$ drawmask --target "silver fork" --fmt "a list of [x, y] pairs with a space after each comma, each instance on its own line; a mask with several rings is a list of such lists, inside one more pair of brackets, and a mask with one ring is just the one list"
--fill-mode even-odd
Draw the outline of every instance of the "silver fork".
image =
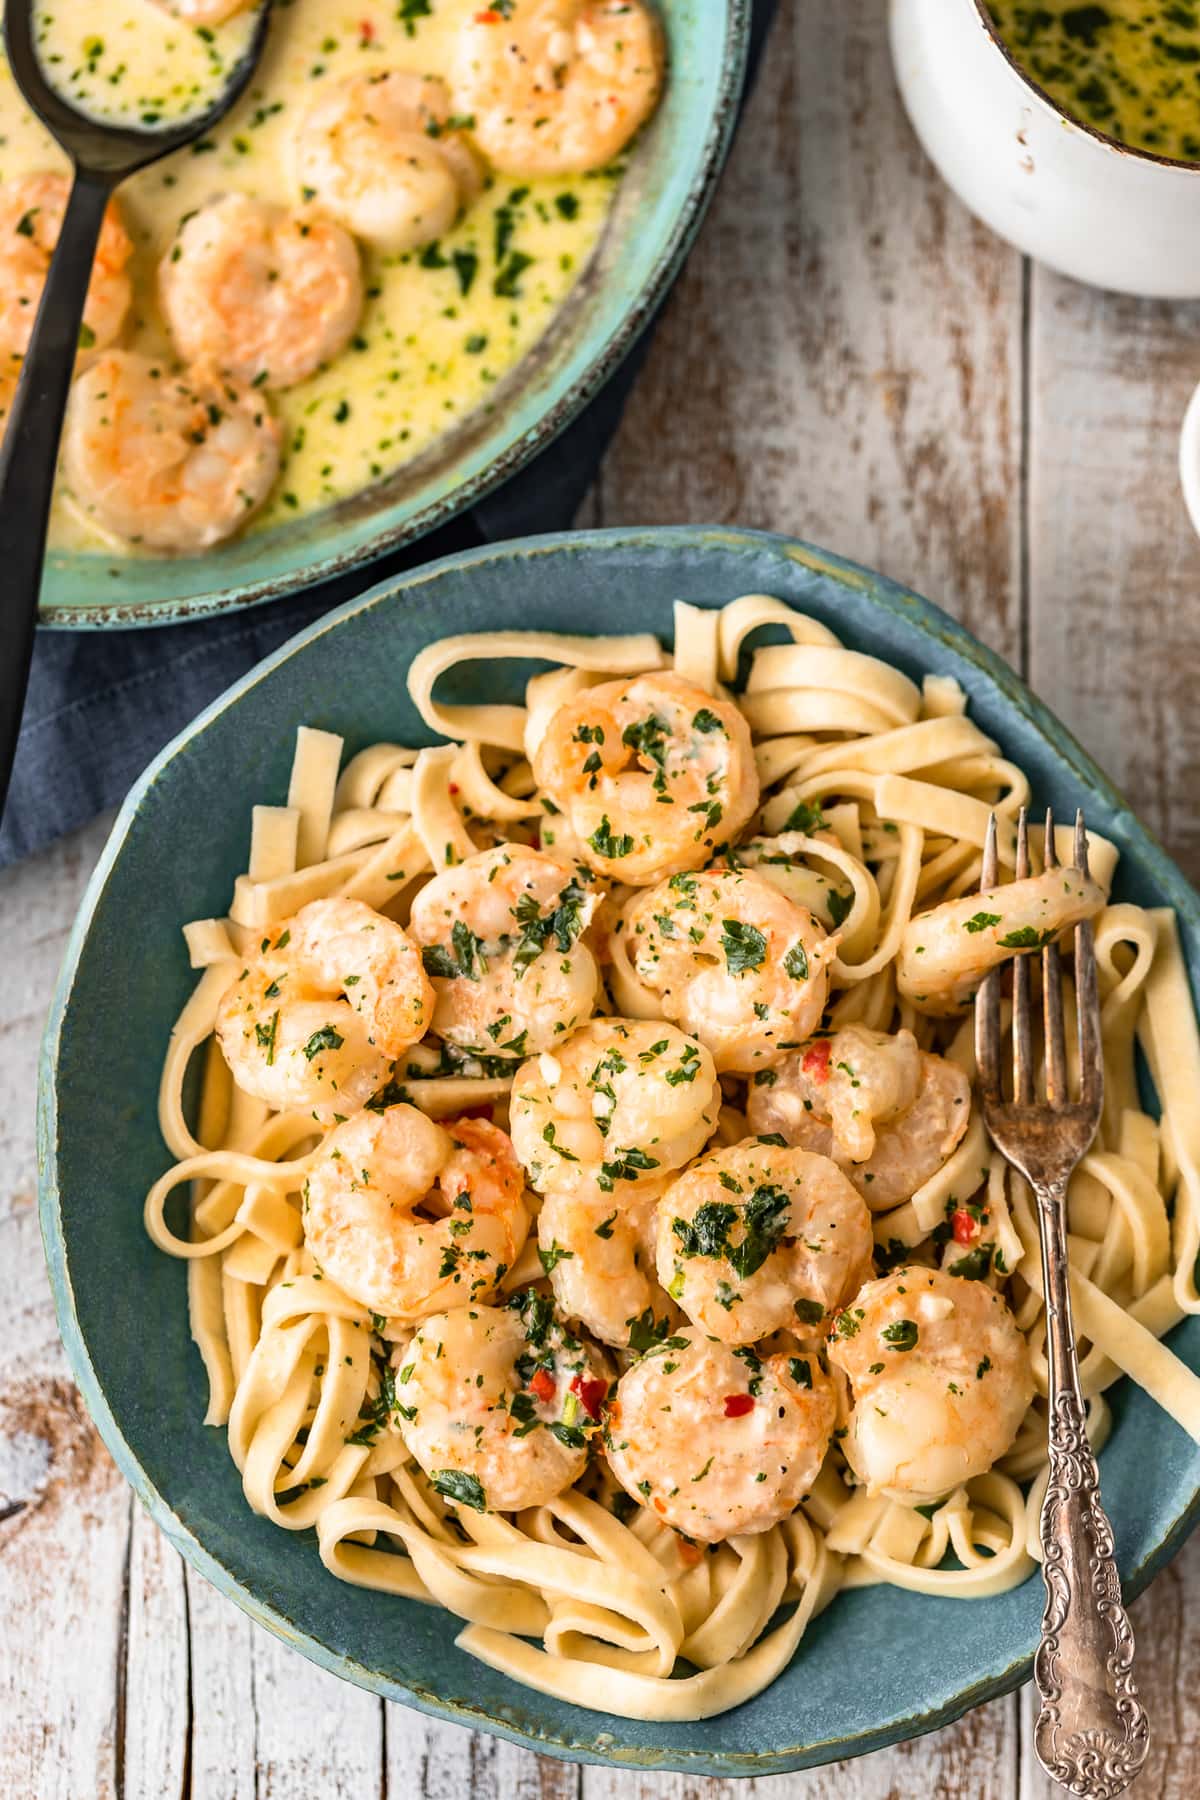
[[[1099, 1004], [1092, 925], [1085, 921], [1075, 931], [1075, 976], [1080, 1072], [1080, 1097], [1072, 1100], [1068, 1087], [1060, 961], [1056, 944], [1042, 948], [1046, 1101], [1037, 1101], [1031, 1015], [1031, 956], [1018, 956], [1013, 963], [1013, 1100], [1005, 1101], [1001, 1071], [1000, 967], [986, 976], [976, 1000], [976, 1052], [985, 1123], [996, 1149], [1030, 1182], [1036, 1196], [1047, 1323], [1050, 1481], [1040, 1517], [1046, 1602], [1034, 1673], [1042, 1703], [1035, 1727], [1035, 1753], [1049, 1776], [1083, 1800], [1105, 1800], [1124, 1792], [1145, 1762], [1149, 1743], [1148, 1722], [1133, 1677], [1134, 1639], [1122, 1599], [1110, 1525], [1100, 1503], [1098, 1467], [1087, 1439], [1071, 1308], [1066, 1229], [1066, 1195], [1069, 1178], [1093, 1141], [1103, 1106], [1103, 1070]], [[983, 857], [982, 887], [992, 889], [998, 881], [996, 820], [993, 814]], [[1016, 876], [1029, 874], [1027, 820], [1023, 809], [1018, 827]], [[1086, 831], [1077, 814], [1073, 864], [1084, 875], [1088, 869]], [[1046, 813], [1045, 866], [1058, 867], [1052, 813]]]

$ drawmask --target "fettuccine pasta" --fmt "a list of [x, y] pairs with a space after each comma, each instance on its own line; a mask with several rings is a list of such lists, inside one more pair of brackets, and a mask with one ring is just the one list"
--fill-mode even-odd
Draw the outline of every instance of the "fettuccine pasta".
[[[1093, 917], [1102, 990], [1106, 1096], [1100, 1132], [1069, 1190], [1069, 1238], [1089, 1435], [1098, 1447], [1111, 1427], [1105, 1391], [1126, 1374], [1200, 1442], [1200, 1382], [1161, 1339], [1200, 1304], [1200, 1038], [1173, 914], [1110, 900], [1117, 849], [1093, 835], [1090, 879], [1071, 869], [1070, 834], [1056, 845], [1062, 869], [1014, 880], [1015, 823], [1030, 783], [975, 724], [953, 679], [911, 679], [768, 596], [749, 595], [718, 611], [678, 604], [673, 653], [649, 635], [586, 638], [514, 631], [443, 640], [417, 656], [408, 689], [436, 744], [373, 744], [346, 759], [340, 737], [301, 727], [289, 791], [253, 809], [247, 861], [225, 915], [183, 928], [196, 983], [172, 1035], [162, 1073], [159, 1120], [175, 1162], [146, 1197], [147, 1231], [187, 1266], [189, 1320], [208, 1383], [206, 1423], [224, 1427], [249, 1506], [288, 1531], [315, 1527], [322, 1561], [336, 1579], [444, 1607], [461, 1619], [460, 1647], [520, 1682], [597, 1711], [643, 1719], [704, 1719], [762, 1691], [796, 1654], [809, 1620], [843, 1588], [883, 1582], [942, 1597], [982, 1599], [1022, 1583], [1035, 1568], [1046, 1455], [1046, 1326], [1032, 1195], [989, 1145], [975, 1098], [970, 997], [986, 969]], [[522, 704], [447, 705], [435, 689], [451, 670], [509, 659], [538, 663]], [[991, 815], [1000, 823], [1001, 886], [978, 892]]]

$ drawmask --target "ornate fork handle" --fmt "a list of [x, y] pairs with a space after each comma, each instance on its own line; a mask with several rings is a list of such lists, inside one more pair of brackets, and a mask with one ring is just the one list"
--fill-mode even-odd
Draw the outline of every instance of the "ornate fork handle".
[[1072, 1325], [1065, 1226], [1065, 1181], [1035, 1190], [1040, 1213], [1050, 1387], [1049, 1456], [1050, 1478], [1041, 1516], [1043, 1570], [1047, 1598], [1034, 1674], [1043, 1703], [1035, 1726], [1035, 1748], [1042, 1765], [1055, 1781], [1085, 1800], [1107, 1800], [1124, 1792], [1145, 1761], [1149, 1743], [1148, 1724], [1132, 1674], [1134, 1638], [1123, 1602], [1110, 1525], [1100, 1502], [1097, 1464], [1087, 1439]]

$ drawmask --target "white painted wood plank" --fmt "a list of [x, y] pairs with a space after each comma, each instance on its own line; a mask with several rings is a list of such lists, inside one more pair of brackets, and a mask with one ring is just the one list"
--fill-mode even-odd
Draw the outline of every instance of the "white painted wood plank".
[[822, 1769], [751, 1780], [719, 1781], [672, 1774], [636, 1774], [618, 1770], [584, 1768], [582, 1800], [928, 1800], [1013, 1800], [1017, 1785], [1016, 1699], [1010, 1696], [979, 1709], [949, 1729], [864, 1758], [836, 1763]]
[[42, 1020], [69, 923], [105, 830], [98, 826], [0, 880], [0, 1207], [0, 1620], [0, 1794], [17, 1800], [115, 1800], [119, 1775], [119, 1670], [131, 1498], [84, 1411], [61, 1351], [44, 1268], [34, 1200], [33, 1104]]
[[1189, 524], [1178, 482], [1176, 461], [1179, 424], [1200, 370], [1200, 306], [1144, 302], [1092, 291], [1039, 270], [1033, 278], [1031, 319], [1030, 640], [1032, 683], [1125, 790], [1136, 809], [1194, 878], [1200, 873], [1200, 811], [1195, 774], [1200, 762], [1200, 708], [1196, 700], [1200, 660], [1200, 547]]
[[886, 47], [885, 0], [836, 5], [808, 0], [781, 8], [744, 126], [705, 228], [669, 306], [601, 479], [604, 523], [712, 521], [795, 532], [918, 587], [1011, 657], [1019, 645], [1022, 266], [1020, 259], [969, 217], [926, 162], [901, 112]]
[[191, 1727], [191, 1789], [188, 1800], [258, 1800], [256, 1774], [257, 1728], [254, 1682], [253, 1626], [249, 1619], [190, 1568], [186, 1572], [190, 1636], [192, 1716]]
[[387, 1800], [578, 1800], [580, 1771], [576, 1766], [537, 1756], [505, 1741], [434, 1720], [394, 1704], [387, 1708]]
[[139, 1504], [133, 1504], [132, 1514], [124, 1668], [122, 1800], [189, 1800], [188, 1757], [189, 1725], [189, 1647], [184, 1565], [181, 1557]]
[[262, 1629], [252, 1625], [253, 1705], [256, 1735], [256, 1800], [370, 1800], [383, 1793], [383, 1704], [369, 1694], [323, 1671]]

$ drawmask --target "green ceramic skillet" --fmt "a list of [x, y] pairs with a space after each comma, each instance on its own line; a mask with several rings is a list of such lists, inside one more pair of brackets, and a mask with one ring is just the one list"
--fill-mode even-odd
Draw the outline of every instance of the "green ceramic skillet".
[[[568, 1759], [726, 1775], [767, 1775], [855, 1754], [931, 1729], [1027, 1678], [1043, 1597], [1038, 1579], [993, 1600], [967, 1603], [876, 1587], [840, 1595], [811, 1628], [790, 1668], [773, 1687], [733, 1713], [697, 1724], [638, 1724], [574, 1708], [512, 1684], [457, 1652], [449, 1615], [340, 1584], [322, 1569], [311, 1537], [293, 1536], [248, 1513], [222, 1431], [204, 1427], [202, 1368], [187, 1335], [184, 1268], [154, 1250], [141, 1229], [141, 1196], [168, 1161], [154, 1121], [157, 1074], [169, 1027], [191, 985], [178, 925], [225, 909], [234, 875], [246, 865], [250, 804], [284, 796], [295, 727], [302, 721], [344, 734], [350, 752], [382, 737], [416, 744], [428, 738], [406, 695], [405, 670], [420, 647], [450, 633], [517, 626], [596, 633], [650, 628], [669, 639], [674, 598], [715, 607], [749, 590], [775, 594], [830, 624], [850, 646], [879, 655], [918, 678], [928, 670], [956, 675], [969, 693], [971, 714], [1030, 774], [1036, 802], [1066, 817], [1081, 803], [1090, 824], [1120, 845], [1119, 896], [1177, 910], [1194, 986], [1200, 988], [1200, 900], [1083, 750], [1008, 668], [933, 606], [879, 576], [790, 539], [730, 530], [683, 528], [580, 534], [518, 542], [449, 559], [379, 587], [300, 635], [215, 703], [154, 762], [126, 802], [81, 908], [47, 1029], [42, 1062], [39, 1131], [42, 1221], [61, 1330], [84, 1397], [122, 1471], [174, 1543], [225, 1595], [316, 1662], [384, 1696]], [[1113, 1392], [1114, 1430], [1101, 1458], [1104, 1492], [1128, 1589], [1136, 1593], [1178, 1548], [1198, 1513], [1200, 1450], [1144, 1394], [1122, 1381]], [[448, 698], [519, 698], [527, 668], [474, 664], [449, 688]], [[1200, 1318], [1175, 1329], [1171, 1347], [1200, 1370]]]
[[518, 471], [573, 420], [628, 353], [670, 286], [699, 225], [724, 162], [743, 85], [752, 0], [656, 0], [668, 38], [669, 78], [659, 110], [637, 143], [594, 259], [544, 337], [494, 391], [491, 400], [395, 476], [342, 503], [261, 532], [253, 531], [201, 557], [161, 558], [49, 552], [46, 560], [40, 614], [42, 625], [75, 628], [146, 626], [200, 617], [266, 601], [352, 569], [443, 524]]

